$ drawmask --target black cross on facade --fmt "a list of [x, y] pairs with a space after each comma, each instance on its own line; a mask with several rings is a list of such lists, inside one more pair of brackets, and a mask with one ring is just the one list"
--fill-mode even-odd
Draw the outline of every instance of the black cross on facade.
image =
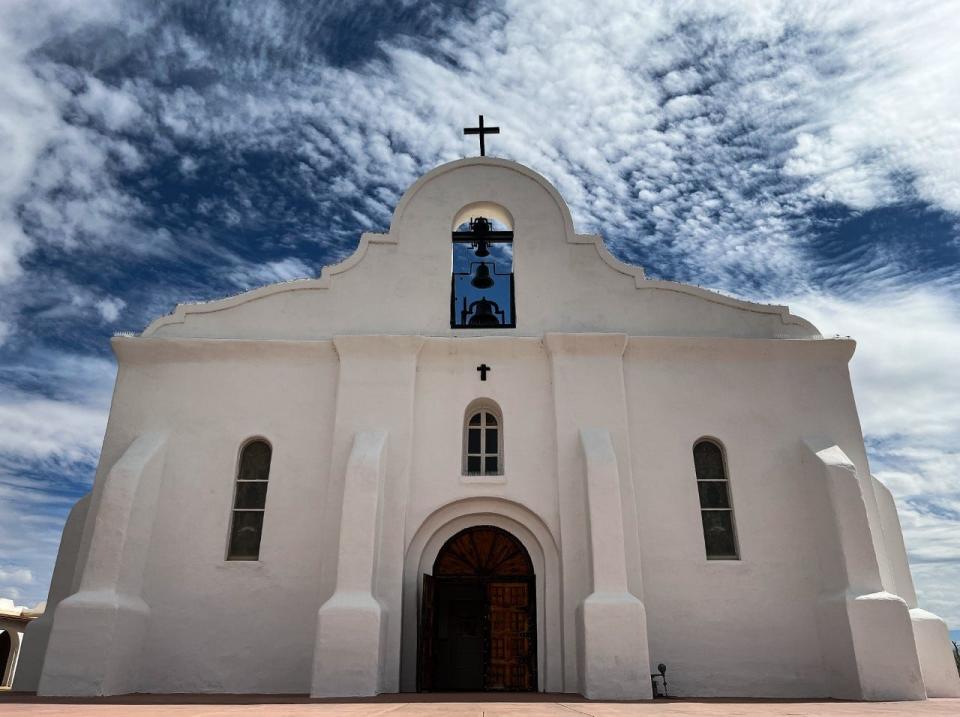
[[479, 115], [479, 126], [472, 128], [464, 128], [464, 135], [470, 135], [475, 134], [479, 135], [480, 149], [480, 155], [485, 157], [485, 134], [499, 134], [501, 128], [497, 127], [484, 127], [483, 115]]
[[481, 381], [487, 381], [487, 372], [493, 370], [484, 363], [476, 368], [481, 373]]

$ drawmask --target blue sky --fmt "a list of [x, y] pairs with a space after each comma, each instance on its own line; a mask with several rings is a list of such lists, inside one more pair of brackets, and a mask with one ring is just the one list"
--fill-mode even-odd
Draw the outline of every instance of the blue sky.
[[851, 368], [873, 470], [896, 494], [921, 603], [960, 627], [960, 384], [954, 372], [960, 349], [960, 68], [960, 14], [955, 3], [869, 0], [781, 2], [505, 0], [501, 2], [208, 2], [9, 0], [0, 5], [0, 408], [0, 594], [29, 605], [44, 598], [65, 513], [92, 482], [115, 373], [107, 339], [116, 331], [137, 331], [181, 301], [215, 298], [279, 280], [310, 276], [353, 251], [362, 231], [385, 229], [399, 195], [415, 178], [437, 164], [476, 152], [475, 140], [460, 133], [481, 112], [503, 132], [488, 143], [489, 153], [526, 163], [553, 181], [571, 206], [578, 230], [602, 232], [614, 254], [647, 267], [648, 275], [700, 284], [745, 298], [789, 304], [828, 334], [853, 335], [860, 343]]

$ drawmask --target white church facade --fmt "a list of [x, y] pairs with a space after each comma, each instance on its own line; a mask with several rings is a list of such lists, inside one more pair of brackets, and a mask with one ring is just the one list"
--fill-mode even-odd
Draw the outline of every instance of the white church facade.
[[47, 695], [102, 695], [128, 693], [306, 693], [320, 697], [426, 690], [537, 690], [608, 699], [650, 699], [662, 663], [669, 695], [913, 700], [960, 693], [944, 621], [918, 607], [895, 506], [888, 490], [871, 475], [848, 372], [854, 341], [827, 337], [787, 308], [746, 302], [684, 284], [654, 280], [610, 255], [599, 236], [577, 234], [563, 199], [541, 175], [510, 161], [481, 157], [444, 164], [415, 182], [397, 205], [388, 234], [364, 234], [354, 255], [315, 278], [269, 286], [224, 300], [180, 306], [136, 336], [113, 338], [119, 372], [94, 488], [73, 509], [66, 524], [45, 615], [30, 625], [14, 687]]

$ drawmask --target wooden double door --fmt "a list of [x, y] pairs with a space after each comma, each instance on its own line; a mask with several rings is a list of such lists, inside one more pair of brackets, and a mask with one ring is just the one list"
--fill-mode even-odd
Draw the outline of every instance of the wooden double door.
[[424, 574], [420, 618], [420, 689], [428, 691], [533, 691], [537, 690], [536, 619], [535, 578], [526, 550], [511, 534], [491, 526], [478, 526], [458, 534], [445, 545], [434, 566], [434, 576]]

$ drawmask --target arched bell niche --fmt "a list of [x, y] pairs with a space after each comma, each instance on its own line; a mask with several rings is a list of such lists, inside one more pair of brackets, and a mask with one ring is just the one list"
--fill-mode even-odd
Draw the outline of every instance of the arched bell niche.
[[476, 202], [465, 206], [454, 215], [452, 229], [451, 329], [495, 329], [516, 327], [516, 316], [513, 263], [513, 217], [506, 208], [492, 202]]
[[455, 231], [468, 226], [471, 219], [477, 217], [484, 217], [492, 221], [495, 227], [507, 231], [514, 231], [514, 222], [512, 214], [504, 206], [491, 202], [476, 202], [465, 206], [455, 214], [452, 223], [451, 230]]

